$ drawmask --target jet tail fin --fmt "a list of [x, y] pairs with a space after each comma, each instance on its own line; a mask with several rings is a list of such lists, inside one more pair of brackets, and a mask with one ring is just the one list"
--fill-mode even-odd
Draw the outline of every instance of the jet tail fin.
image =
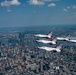
[[63, 42], [61, 42], [57, 45], [52, 47], [55, 48], [61, 49], [62, 45], [61, 43]]
[[57, 46], [58, 49], [61, 49], [62, 45], [62, 42], [60, 42]]
[[60, 45], [56, 47], [59, 49], [61, 49], [62, 48], [62, 44], [60, 44]]
[[57, 39], [56, 36], [52, 39], [55, 43]]
[[65, 37], [69, 39], [70, 35], [67, 36]]
[[52, 36], [52, 33], [54, 32], [49, 32], [48, 35]]
[[52, 37], [52, 33], [54, 32], [50, 32], [49, 31], [48, 36], [50, 39]]

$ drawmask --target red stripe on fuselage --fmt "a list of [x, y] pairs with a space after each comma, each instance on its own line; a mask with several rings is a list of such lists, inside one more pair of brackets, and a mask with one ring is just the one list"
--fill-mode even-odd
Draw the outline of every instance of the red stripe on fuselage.
[[52, 48], [57, 48], [57, 46], [53, 46]]

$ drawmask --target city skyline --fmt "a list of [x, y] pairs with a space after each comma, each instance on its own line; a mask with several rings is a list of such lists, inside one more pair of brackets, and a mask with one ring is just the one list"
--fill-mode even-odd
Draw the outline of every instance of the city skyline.
[[65, 25], [65, 24], [67, 25], [72, 24], [76, 24], [76, 0], [0, 0], [0, 11], [1, 9], [0, 14], [0, 27], [13, 27], [17, 26], [15, 27], [20, 26], [30, 26], [34, 25], [32, 26], [45, 25]]

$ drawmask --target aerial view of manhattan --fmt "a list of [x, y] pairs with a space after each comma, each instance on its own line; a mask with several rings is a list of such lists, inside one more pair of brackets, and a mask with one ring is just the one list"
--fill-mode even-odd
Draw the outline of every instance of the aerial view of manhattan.
[[76, 75], [76, 0], [0, 0], [0, 75]]

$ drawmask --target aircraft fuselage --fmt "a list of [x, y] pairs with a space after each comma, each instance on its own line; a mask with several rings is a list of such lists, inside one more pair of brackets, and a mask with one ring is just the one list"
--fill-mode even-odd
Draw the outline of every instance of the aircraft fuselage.
[[55, 48], [43, 46], [42, 47], [38, 47], [39, 49], [43, 49], [47, 51], [55, 51], [60, 52], [62, 51], [58, 48]]

